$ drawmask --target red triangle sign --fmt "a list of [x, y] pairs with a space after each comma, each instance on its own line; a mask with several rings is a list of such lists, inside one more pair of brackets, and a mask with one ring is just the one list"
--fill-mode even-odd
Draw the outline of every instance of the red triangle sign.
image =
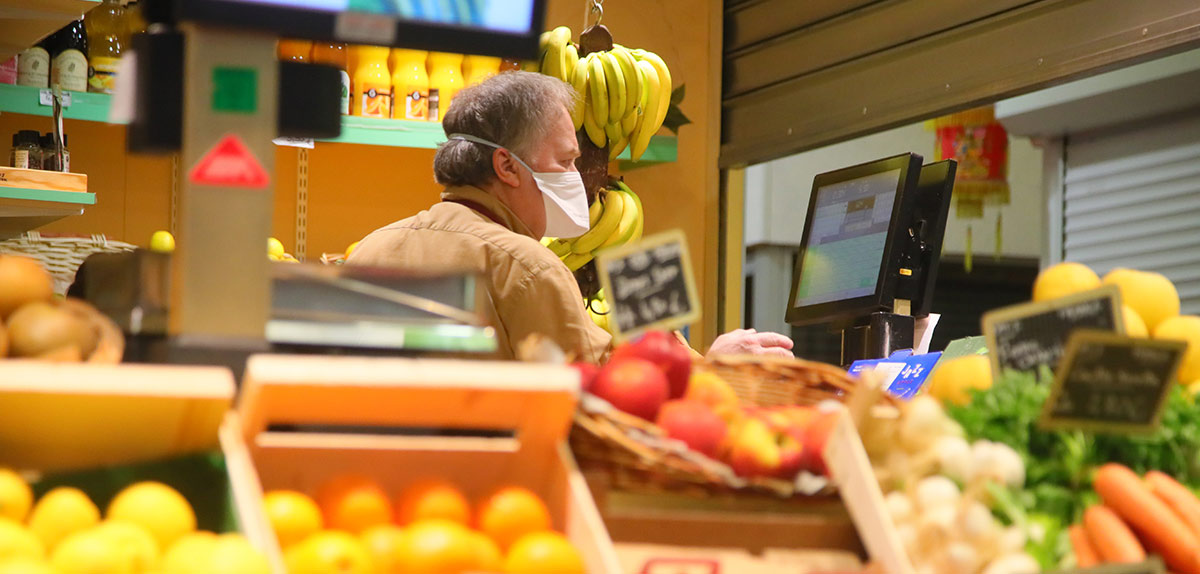
[[265, 188], [270, 185], [270, 177], [252, 153], [236, 135], [227, 134], [196, 163], [189, 173], [189, 181], [195, 184], [224, 187]]

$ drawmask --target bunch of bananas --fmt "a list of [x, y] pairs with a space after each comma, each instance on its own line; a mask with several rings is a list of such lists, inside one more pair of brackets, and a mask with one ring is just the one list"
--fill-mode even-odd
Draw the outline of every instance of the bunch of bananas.
[[644, 222], [641, 200], [625, 183], [617, 180], [615, 188], [602, 191], [589, 208], [590, 230], [578, 237], [569, 239], [545, 238], [541, 242], [554, 252], [567, 266], [573, 272], [590, 262], [599, 251], [638, 240], [642, 237]]
[[610, 307], [605, 298], [603, 289], [601, 289], [595, 297], [585, 300], [585, 305], [588, 315], [595, 324], [611, 334], [612, 330], [610, 320]]
[[580, 96], [571, 114], [576, 130], [584, 129], [591, 142], [601, 149], [609, 145], [609, 157], [612, 161], [629, 146], [633, 161], [638, 161], [647, 149], [651, 138], [662, 126], [670, 104], [672, 82], [669, 70], [661, 58], [654, 53], [639, 49], [628, 49], [618, 44], [610, 51], [590, 53], [580, 59], [577, 46], [571, 42], [571, 30], [563, 25], [541, 35], [540, 72], [570, 84]]

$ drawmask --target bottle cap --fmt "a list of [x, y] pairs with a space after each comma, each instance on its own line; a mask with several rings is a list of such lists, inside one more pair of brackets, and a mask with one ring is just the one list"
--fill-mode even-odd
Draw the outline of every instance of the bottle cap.
[[20, 130], [17, 135], [20, 143], [25, 144], [39, 145], [40, 137], [40, 133], [35, 130]]

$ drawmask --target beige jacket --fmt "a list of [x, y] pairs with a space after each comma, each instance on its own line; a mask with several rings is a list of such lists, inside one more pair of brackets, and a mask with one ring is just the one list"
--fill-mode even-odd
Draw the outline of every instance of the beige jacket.
[[[611, 346], [611, 336], [591, 321], [585, 309], [581, 293], [571, 272], [550, 250], [541, 245], [526, 225], [502, 202], [486, 192], [475, 187], [450, 187], [442, 193], [442, 202], [412, 217], [395, 222], [373, 232], [361, 241], [348, 260], [349, 264], [417, 269], [432, 272], [474, 272], [482, 277], [494, 308], [491, 313], [498, 337], [499, 353], [504, 358], [514, 358], [517, 344], [530, 334], [540, 333], [583, 360], [598, 362], [606, 358]], [[470, 207], [456, 202], [465, 201]]]

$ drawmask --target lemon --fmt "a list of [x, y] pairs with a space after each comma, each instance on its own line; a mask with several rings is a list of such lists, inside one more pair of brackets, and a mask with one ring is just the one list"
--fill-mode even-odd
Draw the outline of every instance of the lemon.
[[306, 495], [295, 491], [278, 490], [265, 493], [264, 504], [267, 516], [282, 548], [286, 548], [303, 540], [324, 527], [320, 510], [314, 501]]
[[0, 560], [0, 574], [58, 574], [50, 564], [43, 560], [27, 558], [18, 558], [10, 560]]
[[1123, 316], [1126, 336], [1144, 338], [1149, 338], [1149, 331], [1144, 321], [1138, 313], [1133, 308], [1126, 304], [1122, 306], [1123, 308]]
[[224, 534], [217, 537], [211, 553], [205, 565], [207, 574], [271, 574], [271, 567], [264, 554], [255, 548], [241, 534]]
[[940, 362], [930, 375], [927, 383], [930, 395], [939, 400], [957, 405], [968, 405], [971, 399], [968, 389], [986, 390], [992, 386], [992, 373], [990, 360], [985, 355], [968, 355]]
[[45, 548], [39, 539], [16, 522], [6, 519], [0, 519], [0, 563], [10, 559], [22, 558], [39, 560], [45, 558]]
[[164, 230], [154, 231], [151, 238], [149, 247], [151, 251], [162, 253], [170, 253], [174, 251], [175, 247], [175, 240], [173, 236], [170, 232]]
[[17, 522], [24, 522], [33, 502], [33, 494], [29, 485], [12, 470], [0, 468], [0, 518], [7, 518]]
[[360, 241], [356, 241], [352, 243], [346, 248], [345, 253], [345, 257], [349, 257], [358, 246], [361, 240]]
[[62, 574], [135, 574], [127, 554], [95, 528], [72, 534], [63, 540], [54, 550], [51, 557], [51, 565]]
[[1121, 292], [1123, 303], [1137, 312], [1145, 323], [1148, 330], [1153, 331], [1164, 320], [1179, 315], [1181, 305], [1178, 293], [1171, 281], [1161, 274], [1157, 273], [1118, 268], [1105, 275], [1102, 283], [1117, 285]]
[[33, 507], [28, 524], [30, 531], [39, 538], [47, 550], [53, 550], [57, 544], [71, 534], [87, 529], [99, 523], [100, 519], [99, 509], [81, 490], [71, 487], [57, 487], [46, 493]]
[[188, 502], [179, 492], [162, 483], [148, 481], [131, 485], [119, 493], [108, 506], [107, 515], [108, 519], [130, 522], [143, 528], [153, 536], [161, 550], [167, 548], [178, 538], [196, 529], [196, 521], [194, 511]]
[[282, 257], [285, 253], [285, 249], [281, 241], [273, 236], [268, 239], [268, 247], [267, 251], [269, 256]]
[[325, 574], [331, 572], [342, 574], [368, 574], [374, 572], [375, 568], [371, 556], [362, 542], [347, 532], [330, 530], [325, 530], [313, 535], [303, 542], [293, 546], [286, 551], [284, 557], [288, 574]]
[[1033, 291], [1033, 301], [1044, 301], [1083, 291], [1093, 289], [1101, 286], [1101, 282], [1098, 276], [1089, 268], [1082, 264], [1074, 262], [1064, 262], [1052, 266], [1040, 272], [1035, 281]]
[[1165, 320], [1154, 329], [1154, 339], [1168, 339], [1186, 341], [1187, 349], [1180, 365], [1177, 378], [1180, 382], [1195, 381], [1200, 382], [1200, 317], [1188, 315], [1169, 318]]
[[205, 566], [216, 547], [218, 537], [214, 533], [205, 531], [197, 531], [182, 536], [171, 545], [163, 555], [160, 570], [161, 574], [210, 574], [205, 570]]
[[102, 523], [94, 529], [100, 536], [104, 537], [120, 551], [131, 565], [131, 570], [137, 574], [154, 571], [157, 569], [160, 556], [158, 545], [154, 538], [143, 528], [132, 523], [109, 520]]

